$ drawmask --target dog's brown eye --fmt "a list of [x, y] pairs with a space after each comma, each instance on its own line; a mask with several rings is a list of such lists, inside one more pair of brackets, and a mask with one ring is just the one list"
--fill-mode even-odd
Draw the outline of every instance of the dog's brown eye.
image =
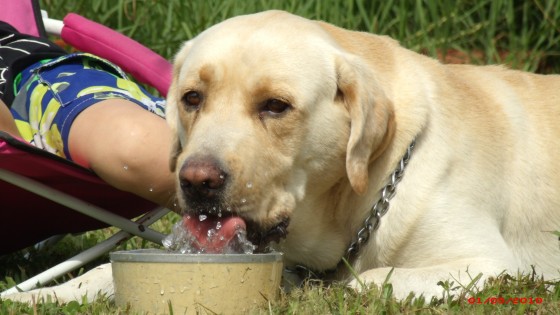
[[283, 101], [276, 99], [269, 99], [263, 103], [260, 109], [260, 115], [266, 114], [274, 116], [277, 115], [281, 114], [290, 108], [291, 108], [291, 105]]
[[182, 101], [186, 108], [190, 110], [194, 110], [198, 109], [198, 108], [202, 102], [202, 96], [199, 92], [193, 91], [189, 91], [183, 95]]

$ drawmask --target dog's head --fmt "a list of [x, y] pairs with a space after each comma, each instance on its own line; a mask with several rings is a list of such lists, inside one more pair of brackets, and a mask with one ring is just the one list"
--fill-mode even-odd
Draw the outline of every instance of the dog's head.
[[349, 183], [356, 193], [363, 194], [368, 184], [368, 165], [382, 149], [391, 130], [392, 107], [379, 85], [371, 68], [363, 59], [342, 49], [323, 24], [278, 11], [271, 11], [230, 19], [210, 28], [185, 44], [175, 58], [173, 81], [168, 94], [167, 120], [176, 137], [170, 163], [177, 176], [177, 187], [180, 204], [187, 214], [234, 215], [244, 219], [254, 242], [261, 243], [285, 237], [300, 204], [313, 202], [313, 198], [322, 198], [336, 185]]

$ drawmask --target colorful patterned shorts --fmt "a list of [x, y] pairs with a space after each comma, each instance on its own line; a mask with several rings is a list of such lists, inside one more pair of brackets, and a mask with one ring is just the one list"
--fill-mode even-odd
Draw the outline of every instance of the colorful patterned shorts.
[[90, 54], [76, 53], [48, 61], [44, 61], [31, 65], [15, 78], [14, 87], [17, 94], [11, 107], [19, 132], [25, 140], [36, 146], [63, 157], [71, 159], [68, 149], [68, 141], [70, 128], [77, 115], [90, 106], [103, 100], [119, 98], [128, 100], [159, 116], [164, 118], [165, 101], [150, 94], [139, 85], [129, 80], [124, 72], [117, 66], [103, 59]]

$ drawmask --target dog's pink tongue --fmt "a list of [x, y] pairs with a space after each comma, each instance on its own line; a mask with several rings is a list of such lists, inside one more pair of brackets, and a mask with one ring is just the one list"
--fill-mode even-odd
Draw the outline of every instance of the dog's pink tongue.
[[196, 249], [203, 250], [207, 253], [223, 253], [226, 246], [235, 236], [240, 230], [246, 230], [246, 224], [240, 217], [230, 216], [221, 218], [210, 216], [205, 216], [201, 217], [197, 216], [190, 216], [188, 215], [183, 217], [183, 226], [197, 239], [197, 244], [192, 244], [198, 248]]

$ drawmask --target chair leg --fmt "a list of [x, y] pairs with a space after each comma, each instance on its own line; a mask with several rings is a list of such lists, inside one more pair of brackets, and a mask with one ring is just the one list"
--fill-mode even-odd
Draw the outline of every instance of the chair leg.
[[34, 245], [34, 248], [39, 251], [40, 251], [44, 250], [53, 246], [61, 240], [66, 236], [65, 234], [61, 234], [59, 235], [55, 235], [49, 238]]
[[161, 233], [150, 229], [141, 224], [127, 219], [101, 208], [85, 202], [79, 199], [47, 186], [39, 182], [6, 170], [0, 169], [0, 179], [41, 196], [75, 210], [81, 213], [113, 226], [117, 227], [130, 233], [156, 243], [160, 243], [165, 236]]
[[[44, 251], [53, 246], [63, 239], [66, 235], [67, 234], [58, 234], [60, 235], [55, 235], [48, 238], [40, 242], [39, 242], [33, 246], [36, 251]], [[25, 260], [30, 258], [30, 254], [28, 251], [24, 256]]]
[[[133, 235], [124, 231], [120, 231], [106, 240], [65, 261], [17, 285], [0, 293], [0, 297], [19, 292], [28, 291], [37, 287], [40, 285], [45, 284], [63, 275], [68, 272], [72, 271], [105, 254], [123, 242], [129, 239]], [[151, 225], [170, 211], [167, 208], [159, 207], [144, 215], [136, 221], [139, 224]]]

